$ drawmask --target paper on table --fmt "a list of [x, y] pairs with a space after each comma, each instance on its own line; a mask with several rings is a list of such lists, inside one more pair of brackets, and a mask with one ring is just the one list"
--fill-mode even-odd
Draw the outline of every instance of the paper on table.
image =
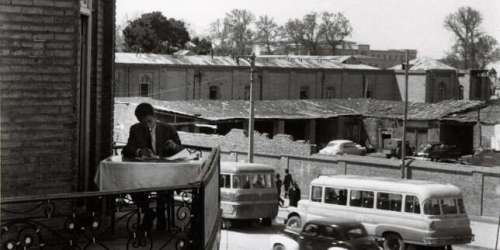
[[196, 154], [192, 154], [186, 149], [184, 149], [182, 150], [176, 154], [172, 156], [164, 158], [165, 159], [171, 161], [188, 160], [194, 160], [198, 159], [198, 155]]

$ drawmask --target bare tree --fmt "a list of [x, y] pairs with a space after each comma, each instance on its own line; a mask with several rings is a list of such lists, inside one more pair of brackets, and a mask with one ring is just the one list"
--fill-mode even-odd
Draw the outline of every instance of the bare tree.
[[456, 37], [456, 42], [452, 49], [452, 53], [463, 61], [463, 68], [467, 69], [470, 68], [477, 68], [481, 67], [479, 60], [486, 57], [482, 53], [493, 51], [497, 41], [491, 37], [485, 37], [486, 35], [481, 31], [480, 26], [482, 22], [482, 17], [480, 12], [470, 7], [460, 7], [458, 11], [447, 16], [444, 23], [445, 28], [451, 31]]
[[212, 44], [214, 48], [214, 52], [219, 55], [225, 55], [230, 54], [231, 50], [232, 50], [232, 46], [230, 42], [230, 29], [228, 23], [225, 22], [225, 20], [217, 19], [217, 20], [210, 24], [210, 37]]
[[251, 50], [252, 41], [255, 33], [251, 29], [251, 24], [255, 21], [255, 17], [250, 11], [242, 9], [233, 9], [231, 12], [227, 13], [224, 19], [224, 23], [228, 25], [229, 31], [229, 37], [232, 44], [236, 51], [235, 52], [240, 55], [249, 53]]
[[266, 50], [267, 54], [272, 54], [271, 45], [276, 41], [280, 34], [279, 27], [275, 21], [274, 20], [274, 19], [266, 15], [264, 15], [259, 17], [256, 23], [257, 32], [256, 30], [256, 41], [263, 43], [266, 47]]
[[316, 55], [318, 51], [318, 46], [323, 33], [321, 29], [321, 25], [319, 22], [319, 14], [316, 12], [312, 12], [307, 14], [303, 17], [303, 25], [304, 31], [303, 44], [308, 51], [309, 54]]
[[291, 42], [293, 42], [297, 54], [301, 53], [300, 52], [300, 46], [303, 45], [303, 44], [305, 29], [303, 22], [299, 19], [295, 18], [296, 19], [291, 19], [287, 21], [283, 28], [283, 32], [285, 37]]
[[346, 37], [350, 36], [353, 30], [351, 25], [348, 19], [341, 13], [323, 12], [321, 16], [322, 23], [321, 24], [321, 29], [327, 43], [331, 46], [332, 54], [335, 54], [336, 47], [342, 43]]

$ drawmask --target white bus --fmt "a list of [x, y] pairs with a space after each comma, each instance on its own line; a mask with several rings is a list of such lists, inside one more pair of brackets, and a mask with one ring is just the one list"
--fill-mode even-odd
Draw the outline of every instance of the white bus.
[[313, 219], [336, 217], [353, 218], [362, 223], [370, 234], [383, 240], [384, 249], [394, 249], [401, 250], [405, 249], [405, 244], [450, 248], [454, 244], [463, 244], [471, 242], [473, 238], [468, 217], [465, 210], [462, 195], [459, 188], [450, 184], [441, 184], [427, 181], [357, 176], [337, 175], [339, 176], [321, 176], [311, 182], [309, 199], [299, 201], [297, 209], [291, 209], [286, 221], [286, 227], [301, 227], [304, 222]]

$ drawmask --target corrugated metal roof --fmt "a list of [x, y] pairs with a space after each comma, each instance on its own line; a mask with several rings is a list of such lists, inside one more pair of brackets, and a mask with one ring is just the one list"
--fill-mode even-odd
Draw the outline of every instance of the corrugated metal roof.
[[500, 100], [491, 100], [486, 102], [484, 106], [481, 110], [479, 116], [477, 110], [469, 110], [464, 112], [460, 112], [448, 115], [443, 119], [449, 120], [453, 120], [463, 122], [476, 122], [479, 120], [483, 124], [487, 125], [491, 125], [500, 124]]
[[[255, 102], [255, 119], [322, 119], [343, 116], [361, 115], [367, 117], [373, 117], [397, 119], [402, 119], [404, 110], [404, 102], [369, 99], [317, 99], [313, 100], [264, 100]], [[149, 98], [135, 97], [126, 97], [124, 98], [116, 98], [116, 103], [133, 103], [150, 102], [157, 110], [168, 112], [194, 117], [211, 121], [216, 121], [240, 119], [248, 119], [248, 101], [240, 100], [205, 100], [183, 101], [162, 101]], [[484, 102], [478, 101], [449, 100], [437, 103], [409, 103], [408, 120], [439, 120], [452, 114], [462, 112], [483, 106]]]
[[145, 53], [115, 53], [115, 63], [128, 64], [142, 64], [165, 65], [184, 65], [207, 66], [244, 66], [248, 67], [249, 64], [243, 60], [239, 60], [239, 65], [237, 61], [230, 57], [214, 56], [214, 57], [202, 55], [192, 56], [177, 56], [157, 54]]
[[[124, 64], [141, 64], [164, 65], [175, 65], [210, 66], [238, 66], [249, 67], [249, 63], [248, 60], [243, 58], [237, 59], [231, 57], [217, 56], [208, 56], [198, 55], [194, 56], [188, 55], [178, 55], [174, 56], [170, 55], [151, 54], [141, 53], [115, 53], [115, 63]], [[361, 64], [344, 64], [335, 59], [327, 59], [330, 57], [309, 57], [305, 56], [301, 57], [280, 57], [256, 57], [256, 67], [300, 68], [321, 69], [348, 69], [371, 70], [379, 70], [378, 68]]]
[[[116, 103], [132, 103], [137, 104], [143, 102], [147, 102], [154, 106], [156, 110], [194, 117], [211, 121], [216, 121], [240, 119], [248, 119], [248, 114], [249, 102], [244, 100], [205, 100], [183, 101], [162, 101], [149, 98], [135, 97], [127, 97], [123, 98], [116, 98]], [[255, 119], [313, 119], [328, 118], [349, 115], [358, 115], [357, 112], [348, 108], [336, 105], [335, 103], [321, 102], [310, 100], [266, 100], [255, 102]]]
[[[409, 61], [410, 65], [414, 65], [409, 69], [412, 70], [456, 70], [456, 68], [452, 67], [434, 59], [426, 57], [421, 57], [423, 58], [417, 58]], [[401, 64], [397, 64], [389, 69], [397, 70], [401, 70], [403, 69]]]

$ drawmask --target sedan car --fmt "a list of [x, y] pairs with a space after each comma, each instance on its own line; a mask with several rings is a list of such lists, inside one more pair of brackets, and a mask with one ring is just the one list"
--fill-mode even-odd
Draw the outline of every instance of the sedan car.
[[338, 219], [320, 219], [308, 221], [301, 229], [296, 229], [288, 227], [279, 235], [272, 236], [270, 249], [277, 250], [344, 250], [348, 249], [353, 250], [378, 250], [380, 249], [376, 242], [372, 237], [368, 236], [364, 226], [360, 223], [352, 220]]
[[447, 145], [440, 143], [437, 143], [433, 144], [427, 144], [422, 146], [419, 151], [418, 151], [416, 156], [421, 157], [423, 157], [431, 159], [431, 161], [439, 161], [456, 160], [460, 158], [461, 154], [460, 150], [454, 145]]
[[331, 155], [351, 154], [354, 155], [362, 155], [366, 154], [366, 148], [349, 140], [333, 140], [328, 143], [326, 147], [325, 147], [319, 151], [320, 154]]

